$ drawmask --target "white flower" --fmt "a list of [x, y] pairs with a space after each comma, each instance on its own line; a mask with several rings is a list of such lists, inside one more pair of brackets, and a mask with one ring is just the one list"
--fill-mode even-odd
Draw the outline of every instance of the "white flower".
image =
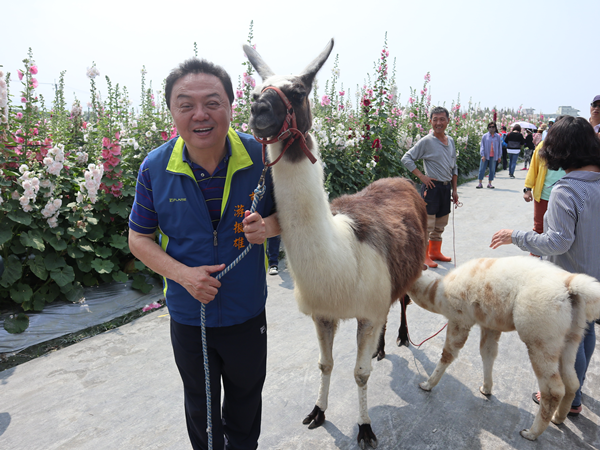
[[84, 198], [82, 193], [80, 192], [79, 192], [76, 197], [76, 202], [78, 203], [82, 203]]
[[96, 66], [94, 64], [90, 69], [88, 66], [86, 74], [88, 77], [88, 78], [92, 79], [99, 75], [100, 75], [100, 73]]
[[19, 167], [19, 171], [21, 174], [25, 174], [25, 172], [27, 172], [29, 168], [28, 167], [26, 164], [24, 164]]
[[152, 135], [151, 131], [148, 131], [145, 133], [146, 137], [150, 138]]
[[152, 131], [156, 132], [157, 130], [156, 124], [154, 123], [152, 123], [151, 130]]
[[13, 191], [12, 195], [11, 193], [11, 198], [14, 200], [18, 200], [20, 197], [20, 195], [18, 191]]
[[19, 200], [22, 207], [28, 205], [30, 200], [29, 197], [23, 196], [19, 198]]

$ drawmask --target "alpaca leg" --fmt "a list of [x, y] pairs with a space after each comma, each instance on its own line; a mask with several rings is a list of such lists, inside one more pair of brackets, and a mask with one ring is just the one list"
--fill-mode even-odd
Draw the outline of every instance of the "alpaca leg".
[[460, 350], [464, 346], [471, 328], [463, 328], [452, 322], [448, 322], [446, 338], [441, 358], [432, 374], [427, 381], [420, 383], [419, 386], [424, 390], [429, 391], [437, 385], [448, 366], [449, 366], [458, 355]]
[[364, 449], [367, 444], [374, 448], [377, 446], [377, 439], [371, 428], [371, 421], [368, 414], [367, 391], [367, 384], [372, 369], [371, 362], [371, 356], [374, 350], [382, 325], [375, 325], [370, 321], [358, 319], [357, 332], [357, 358], [354, 373], [356, 383], [358, 388], [359, 406], [359, 432], [357, 438], [359, 445]]
[[333, 360], [332, 351], [334, 336], [337, 329], [338, 321], [313, 317], [317, 333], [320, 349], [319, 368], [321, 372], [321, 378], [318, 398], [314, 409], [303, 419], [303, 424], [309, 424], [309, 430], [318, 427], [324, 423], [325, 417], [324, 413], [328, 405], [328, 396], [331, 374], [334, 362]]
[[483, 364], [484, 380], [483, 384], [480, 388], [480, 392], [486, 396], [492, 394], [493, 380], [492, 372], [493, 370], [493, 365], [498, 353], [498, 342], [501, 336], [501, 332], [484, 328], [481, 328], [480, 353], [482, 358]]
[[579, 388], [579, 381], [575, 369], [575, 362], [577, 351], [581, 337], [581, 329], [571, 333], [567, 336], [565, 346], [562, 351], [559, 366], [560, 373], [565, 387], [565, 394], [560, 402], [558, 407], [551, 419], [553, 423], [558, 424], [563, 423], [567, 416], [578, 388]]
[[521, 435], [525, 438], [531, 440], [535, 440], [547, 427], [553, 415], [565, 393], [565, 387], [562, 381], [559, 367], [560, 349], [554, 352], [547, 348], [543, 348], [528, 346], [532, 366], [537, 377], [541, 396], [539, 408], [537, 412], [533, 423], [530, 429], [521, 430]]

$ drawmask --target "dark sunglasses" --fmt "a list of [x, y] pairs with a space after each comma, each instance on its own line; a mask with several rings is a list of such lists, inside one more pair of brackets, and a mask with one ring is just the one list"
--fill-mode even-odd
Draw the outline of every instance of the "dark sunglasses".
[[496, 127], [494, 126], [488, 126], [488, 129], [496, 129]]
[[600, 107], [600, 102], [593, 102], [595, 103], [591, 103], [591, 107], [595, 108]]

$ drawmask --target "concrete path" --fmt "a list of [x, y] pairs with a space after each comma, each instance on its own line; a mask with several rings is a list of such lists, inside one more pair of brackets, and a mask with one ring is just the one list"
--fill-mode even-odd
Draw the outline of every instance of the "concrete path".
[[[169, 317], [164, 309], [129, 324], [0, 373], [0, 450], [190, 449], [183, 417], [182, 385], [173, 360], [169, 337]], [[445, 331], [418, 348], [394, 346], [400, 310], [396, 305], [389, 314], [386, 359], [374, 363], [369, 385], [369, 412], [381, 449], [600, 449], [600, 356], [593, 358], [586, 380], [583, 413], [559, 426], [551, 424], [535, 443], [521, 437], [518, 431], [531, 426], [537, 407], [531, 400], [531, 393], [538, 389], [523, 343], [514, 332], [502, 335], [495, 371], [494, 394], [487, 399], [477, 390], [482, 382], [482, 364], [479, 355], [479, 330], [476, 326], [459, 357], [431, 393], [422, 391], [417, 385], [431, 373], [442, 351]], [[334, 346], [335, 361], [326, 423], [318, 429], [308, 430], [300, 421], [314, 406], [319, 385], [318, 346], [312, 320], [298, 312], [293, 295], [293, 283], [283, 263], [279, 276], [269, 276], [268, 322], [269, 349], [268, 372], [263, 399], [263, 429], [259, 447], [263, 449], [356, 449], [358, 402], [353, 374], [356, 352], [356, 322], [351, 320], [340, 325]], [[523, 254], [518, 248], [509, 245], [496, 250], [488, 249], [492, 234], [500, 228], [532, 229], [532, 205], [521, 200], [525, 171], [516, 170], [517, 179], [509, 179], [506, 171], [499, 172], [494, 189], [475, 189], [476, 182], [467, 183], [458, 190], [463, 206], [457, 209], [444, 235], [443, 252], [455, 256], [459, 265], [474, 257], [496, 257]], [[408, 315], [411, 338], [417, 343], [439, 330], [446, 320], [411, 304]], [[436, 270], [443, 273], [454, 266], [449, 262]]]

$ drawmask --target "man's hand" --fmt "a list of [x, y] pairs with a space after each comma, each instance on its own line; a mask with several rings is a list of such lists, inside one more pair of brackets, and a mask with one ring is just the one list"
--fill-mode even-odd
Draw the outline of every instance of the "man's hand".
[[249, 211], [245, 211], [245, 217], [242, 223], [245, 236], [249, 243], [254, 244], [263, 244], [267, 237], [267, 234], [265, 222], [261, 215], [257, 212], [252, 213]]
[[426, 185], [427, 188], [432, 189], [435, 187], [434, 181], [438, 181], [435, 179], [431, 178], [426, 175], [422, 174], [419, 178], [424, 185]]
[[483, 161], [487, 160], [485, 158], [485, 156], [482, 156], [481, 160]]
[[458, 204], [459, 196], [456, 190], [453, 190], [452, 195], [452, 201], [454, 204]]
[[225, 264], [220, 265], [191, 267], [187, 267], [184, 269], [178, 282], [196, 299], [202, 303], [207, 304], [211, 302], [216, 295], [221, 284], [217, 279], [211, 276], [212, 273], [219, 272], [225, 269]]
[[494, 234], [490, 246], [493, 250], [503, 245], [512, 244], [512, 236], [513, 230], [507, 229], [502, 229]]
[[533, 199], [532, 191], [526, 191], [525, 193], [524, 191], [523, 197], [526, 202], [531, 202]]

